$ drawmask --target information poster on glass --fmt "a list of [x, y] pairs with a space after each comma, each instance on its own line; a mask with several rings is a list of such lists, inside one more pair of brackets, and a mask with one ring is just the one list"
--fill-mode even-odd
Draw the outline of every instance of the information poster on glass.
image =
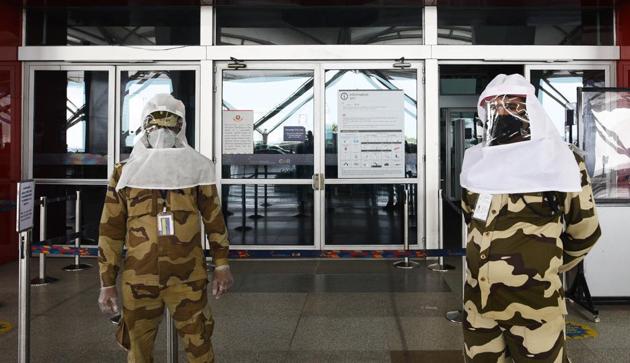
[[254, 154], [253, 123], [254, 115], [252, 110], [223, 110], [223, 154]]
[[338, 95], [338, 178], [404, 178], [405, 162], [404, 139], [404, 93], [400, 90], [339, 90]]

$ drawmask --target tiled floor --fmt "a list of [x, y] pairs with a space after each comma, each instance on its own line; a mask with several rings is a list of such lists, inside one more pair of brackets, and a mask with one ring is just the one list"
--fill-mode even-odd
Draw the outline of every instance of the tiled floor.
[[[440, 274], [422, 267], [409, 271], [393, 269], [390, 261], [333, 260], [253, 261], [233, 261], [236, 285], [230, 294], [219, 300], [211, 300], [216, 322], [214, 342], [218, 362], [432, 362], [440, 363], [459, 362], [459, 351], [462, 345], [461, 327], [444, 319], [445, 312], [457, 308], [460, 297], [461, 270]], [[98, 281], [95, 269], [73, 273], [61, 271], [61, 267], [69, 263], [69, 259], [49, 259], [49, 274], [61, 279], [50, 286], [32, 288], [32, 362], [122, 362], [126, 357], [113, 341], [114, 327], [97, 309]], [[601, 323], [590, 323], [573, 310], [569, 320], [586, 323], [598, 331], [596, 338], [569, 341], [568, 347], [573, 363], [630, 363], [630, 306], [609, 306], [601, 308]], [[0, 265], [0, 320], [17, 324], [17, 264]], [[17, 329], [0, 336], [1, 362], [15, 362], [17, 358]], [[162, 330], [156, 343], [156, 362], [165, 362], [165, 335]]]

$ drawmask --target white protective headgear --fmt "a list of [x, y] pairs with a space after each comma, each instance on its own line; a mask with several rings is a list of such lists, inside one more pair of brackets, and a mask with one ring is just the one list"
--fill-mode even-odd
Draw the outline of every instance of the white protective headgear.
[[472, 192], [494, 194], [527, 193], [550, 191], [569, 192], [581, 192], [581, 178], [578, 165], [568, 144], [562, 141], [558, 132], [537, 98], [534, 87], [522, 76], [518, 74], [507, 75], [501, 74], [494, 78], [479, 97], [478, 108], [479, 119], [486, 121], [485, 101], [488, 97], [500, 95], [518, 95], [526, 97], [526, 106], [530, 123], [531, 139], [516, 143], [492, 146], [476, 145], [466, 150], [460, 177], [460, 185]]
[[[127, 187], [168, 190], [215, 184], [216, 180], [214, 163], [189, 146], [186, 139], [185, 107], [183, 103], [169, 94], [158, 94], [151, 98], [145, 106], [142, 113], [143, 123], [143, 129], [142, 134], [136, 142], [129, 158], [124, 165], [120, 179], [115, 190], [120, 190]], [[146, 134], [145, 129], [147, 125], [144, 121], [150, 114], [157, 111], [165, 111], [176, 115], [182, 118], [182, 126], [176, 136], [174, 147], [164, 148], [149, 147], [145, 144]], [[155, 139], [153, 144], [161, 144], [164, 140]]]

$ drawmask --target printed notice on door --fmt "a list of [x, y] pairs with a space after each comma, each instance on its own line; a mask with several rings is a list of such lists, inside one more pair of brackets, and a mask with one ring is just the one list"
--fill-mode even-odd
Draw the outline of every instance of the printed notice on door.
[[225, 110], [223, 113], [223, 154], [254, 154], [253, 123], [254, 116], [252, 110]]
[[392, 90], [339, 90], [338, 95], [338, 178], [404, 178], [405, 165], [404, 136], [404, 91]]

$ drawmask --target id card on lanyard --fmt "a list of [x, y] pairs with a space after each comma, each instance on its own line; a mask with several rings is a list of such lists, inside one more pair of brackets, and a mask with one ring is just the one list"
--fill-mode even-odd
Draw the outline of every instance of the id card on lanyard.
[[484, 222], [487, 221], [488, 214], [490, 209], [490, 207], [492, 200], [492, 194], [480, 194], [475, 205], [475, 209], [473, 214], [473, 218]]
[[163, 190], [160, 190], [161, 195], [163, 200], [163, 208], [162, 212], [158, 213], [157, 216], [158, 236], [174, 236], [174, 221], [173, 214], [169, 211], [167, 211], [166, 202], [166, 198], [167, 192]]

